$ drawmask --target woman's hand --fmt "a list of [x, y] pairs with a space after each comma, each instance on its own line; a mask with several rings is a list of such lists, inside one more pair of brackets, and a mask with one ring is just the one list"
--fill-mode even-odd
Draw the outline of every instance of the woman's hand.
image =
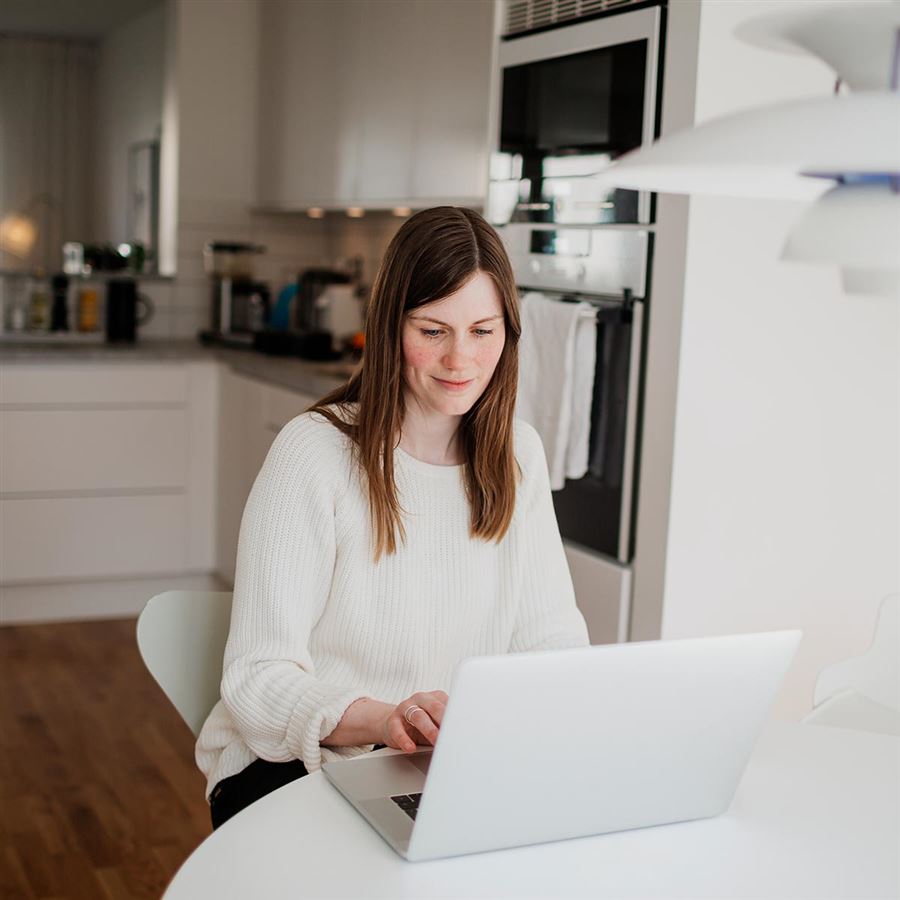
[[414, 752], [417, 744], [434, 745], [438, 737], [439, 729], [449, 697], [445, 692], [439, 691], [419, 692], [397, 705], [381, 722], [381, 742], [390, 747], [408, 752]]

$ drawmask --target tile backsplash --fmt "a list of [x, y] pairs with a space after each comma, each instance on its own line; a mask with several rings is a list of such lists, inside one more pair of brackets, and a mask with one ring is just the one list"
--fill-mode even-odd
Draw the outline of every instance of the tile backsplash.
[[254, 269], [257, 278], [269, 283], [274, 298], [285, 285], [295, 280], [302, 268], [340, 266], [353, 256], [363, 257], [363, 282], [370, 285], [385, 249], [403, 220], [388, 213], [370, 213], [358, 220], [334, 213], [318, 221], [296, 214], [254, 214], [246, 223], [223, 226], [198, 224], [182, 225], [179, 230], [178, 272], [174, 282], [149, 284], [141, 290], [150, 296], [156, 308], [153, 318], [140, 328], [140, 335], [146, 337], [193, 338], [199, 329], [208, 327], [209, 309], [209, 282], [203, 270], [202, 249], [207, 240], [231, 240], [258, 243], [266, 247], [266, 253], [256, 259]]

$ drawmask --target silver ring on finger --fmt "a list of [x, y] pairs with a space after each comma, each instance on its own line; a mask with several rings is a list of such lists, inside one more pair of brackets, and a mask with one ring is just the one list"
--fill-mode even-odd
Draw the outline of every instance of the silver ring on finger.
[[411, 715], [414, 711], [422, 709], [419, 705], [410, 705], [404, 713], [404, 717], [408, 724], [412, 724], [411, 721]]

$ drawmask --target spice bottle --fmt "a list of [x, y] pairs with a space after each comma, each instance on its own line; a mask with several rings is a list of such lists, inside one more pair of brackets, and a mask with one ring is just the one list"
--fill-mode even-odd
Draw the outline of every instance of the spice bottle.
[[99, 292], [95, 285], [85, 285], [80, 289], [78, 297], [78, 331], [83, 332], [96, 332], [99, 328]]
[[32, 283], [28, 323], [30, 331], [47, 331], [50, 323], [50, 293], [48, 284], [42, 279], [36, 279]]

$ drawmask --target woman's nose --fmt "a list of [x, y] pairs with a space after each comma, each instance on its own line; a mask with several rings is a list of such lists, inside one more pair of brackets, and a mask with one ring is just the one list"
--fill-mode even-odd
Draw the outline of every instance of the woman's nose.
[[444, 366], [449, 369], [457, 369], [465, 367], [467, 365], [471, 355], [462, 340], [455, 340], [448, 349], [443, 359]]

